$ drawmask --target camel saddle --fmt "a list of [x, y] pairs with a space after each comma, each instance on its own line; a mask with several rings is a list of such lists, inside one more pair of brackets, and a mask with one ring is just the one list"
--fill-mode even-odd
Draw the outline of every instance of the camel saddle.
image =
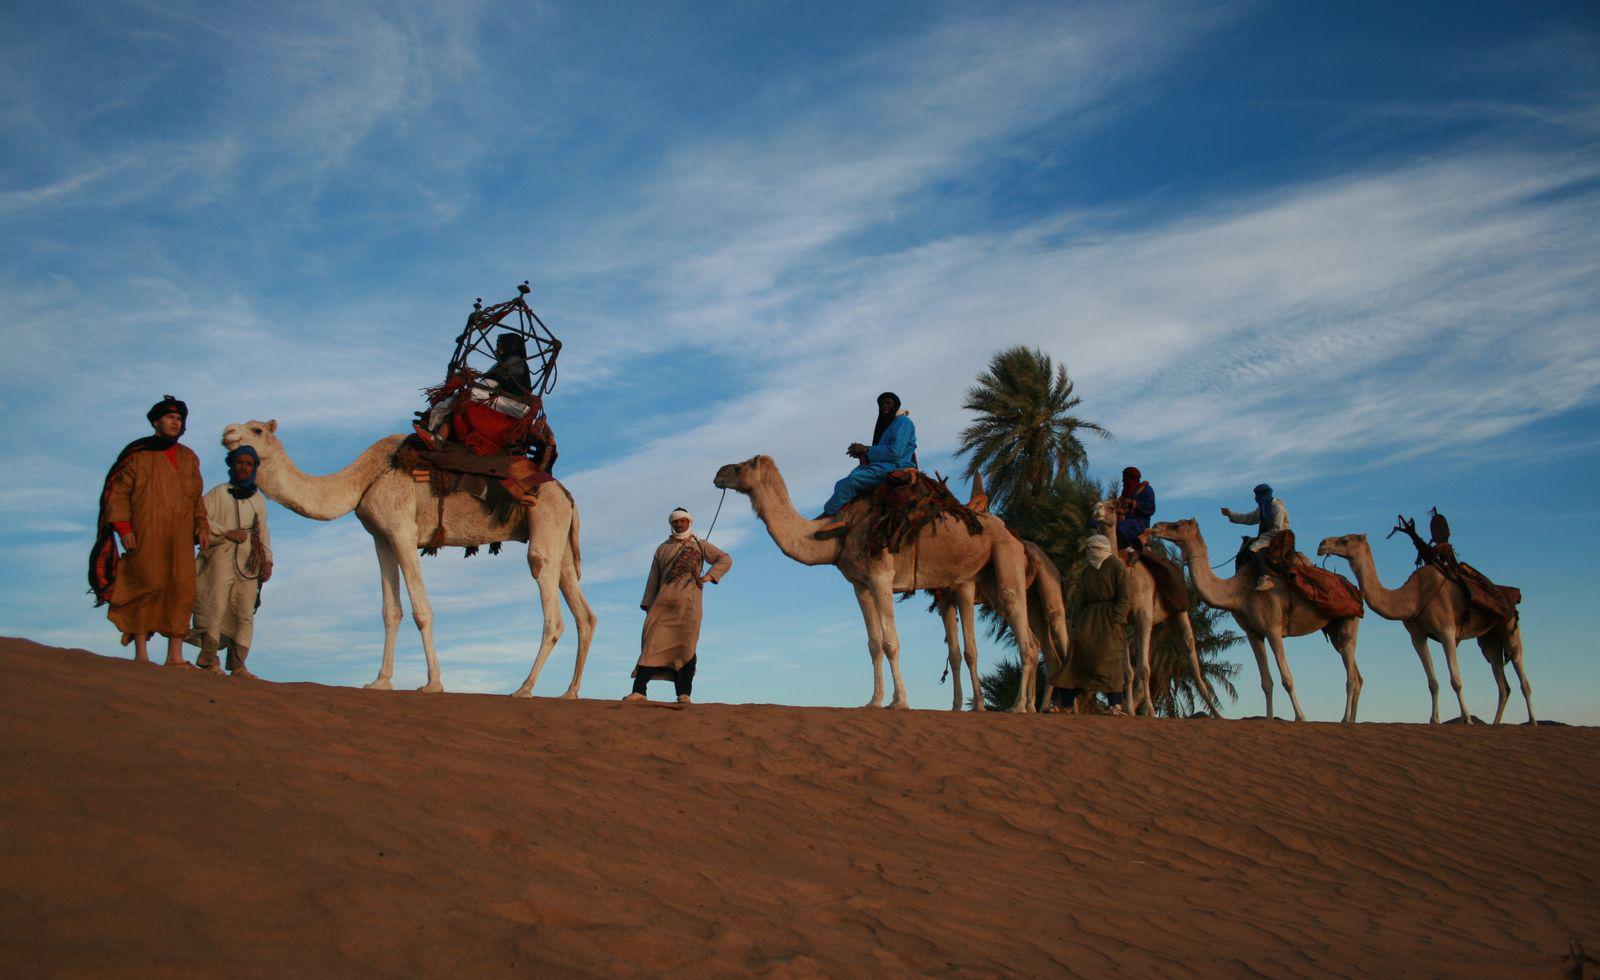
[[936, 479], [916, 469], [908, 468], [894, 471], [865, 499], [865, 515], [852, 518], [851, 523], [863, 523], [867, 533], [866, 541], [869, 552], [891, 551], [896, 554], [930, 525], [937, 534], [938, 521], [945, 516], [953, 516], [962, 521], [971, 535], [982, 534], [983, 528], [975, 513], [959, 501], [948, 488], [946, 478], [940, 476]]
[[1435, 565], [1446, 577], [1462, 585], [1469, 603], [1507, 627], [1518, 617], [1517, 608], [1521, 600], [1520, 588], [1498, 585], [1474, 567], [1464, 562], [1452, 562], [1450, 566]]
[[[1318, 567], [1305, 556], [1296, 551], [1293, 530], [1286, 529], [1279, 532], [1269, 544], [1263, 556], [1268, 569], [1286, 581], [1293, 591], [1325, 615], [1336, 618], [1362, 618], [1365, 611], [1362, 595], [1357, 586], [1336, 572]], [[1235, 563], [1236, 573], [1248, 567], [1250, 562], [1248, 547], [1253, 538], [1246, 536]]]
[[409, 470], [418, 482], [428, 482], [437, 497], [461, 490], [484, 500], [488, 477], [497, 480], [514, 497], [531, 504], [540, 486], [554, 479], [553, 475], [540, 467], [533, 459], [518, 455], [480, 455], [465, 446], [449, 443], [430, 450], [415, 434], [403, 441], [395, 456], [395, 467]]

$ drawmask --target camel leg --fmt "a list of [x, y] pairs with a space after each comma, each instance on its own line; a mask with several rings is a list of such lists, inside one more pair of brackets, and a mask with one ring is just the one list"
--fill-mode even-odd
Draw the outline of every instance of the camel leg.
[[1359, 621], [1350, 621], [1335, 631], [1336, 647], [1344, 663], [1347, 677], [1346, 690], [1347, 698], [1343, 722], [1349, 724], [1356, 723], [1359, 698], [1363, 682], [1356, 660], [1356, 643], [1357, 627], [1353, 624]]
[[1260, 678], [1260, 685], [1264, 695], [1265, 703], [1265, 715], [1268, 720], [1275, 720], [1273, 705], [1273, 684], [1264, 639], [1261, 635], [1252, 632], [1246, 631], [1247, 640], [1256, 659]]
[[973, 698], [973, 711], [986, 711], [978, 668], [978, 649], [975, 634], [975, 626], [974, 587], [969, 583], [961, 588], [958, 595], [960, 618], [962, 629], [963, 657], [970, 679]]
[[1187, 611], [1174, 614], [1174, 619], [1182, 637], [1197, 687], [1208, 710], [1212, 717], [1222, 717], [1213, 691], [1205, 679], [1200, 663], [1191, 622]]
[[1484, 658], [1490, 667], [1495, 679], [1497, 691], [1497, 705], [1492, 725], [1500, 725], [1509, 699], [1510, 687], [1505, 675], [1506, 650], [1503, 637], [1496, 631], [1492, 631], [1477, 638], [1477, 642]]
[[[544, 665], [564, 631], [558, 595], [563, 561], [553, 561], [530, 536], [527, 558], [530, 572], [536, 584], [541, 605], [542, 621], [541, 641], [535, 660], [528, 676], [513, 696], [530, 696]], [[563, 531], [561, 542], [564, 550], [566, 535]]]
[[436, 693], [444, 690], [434, 644], [433, 627], [433, 613], [422, 576], [419, 557], [415, 542], [391, 541], [390, 545], [404, 580], [411, 606], [413, 619], [419, 631], [426, 661], [427, 682], [417, 690], [429, 693]]
[[1427, 677], [1431, 701], [1430, 724], [1440, 724], [1438, 696], [1439, 688], [1433, 662], [1427, 645], [1428, 641], [1427, 634], [1422, 630], [1412, 628], [1408, 623], [1407, 631]]
[[1462, 724], [1472, 724], [1471, 712], [1467, 707], [1464, 697], [1458, 659], [1457, 638], [1453, 632], [1446, 632], [1440, 644], [1444, 649], [1452, 687], [1457, 697], [1460, 710], [1460, 719]]
[[1155, 710], [1150, 686], [1153, 624], [1151, 609], [1147, 605], [1142, 608], [1135, 607], [1130, 617], [1134, 641], [1134, 675], [1132, 679], [1132, 698], [1126, 698], [1126, 710], [1130, 716], [1138, 714], [1142, 705], [1146, 715], [1155, 716]]
[[1017, 701], [1009, 710], [1016, 713], [1025, 713], [1034, 709], [1033, 695], [1036, 689], [1035, 680], [1039, 654], [1029, 623], [1027, 613], [1025, 576], [1003, 567], [997, 570], [997, 597], [1001, 605], [1002, 614], [1012, 630], [1018, 650], [1022, 670]]
[[[1067, 637], [1064, 625], [1064, 611], [1059, 609], [1048, 609], [1031, 589], [1028, 604], [1029, 623], [1035, 630], [1035, 639], [1043, 653], [1047, 672], [1042, 683], [1035, 682], [1036, 693], [1028, 702], [1037, 710], [1041, 704], [1046, 708], [1054, 704], [1054, 688], [1049, 679], [1059, 671], [1065, 662]], [[1042, 697], [1036, 692], [1042, 686]]]
[[385, 636], [381, 666], [377, 678], [364, 688], [379, 690], [392, 690], [392, 679], [398, 627], [403, 615], [399, 594], [399, 579], [398, 564], [393, 548], [384, 536], [375, 533], [373, 537], [379, 565], [383, 604], [382, 615], [385, 631]]
[[893, 691], [888, 708], [909, 708], [907, 689], [904, 683], [899, 662], [899, 651], [900, 647], [894, 612], [894, 597], [891, 572], [872, 581], [869, 594], [880, 620], [880, 645], [883, 657], [887, 659], [893, 684]]
[[1296, 721], [1304, 721], [1305, 717], [1302, 708], [1294, 691], [1294, 682], [1287, 658], [1283, 643], [1283, 637], [1278, 634], [1270, 634], [1267, 638], [1278, 666], [1281, 682], [1289, 698], [1294, 711]]
[[962, 662], [958, 636], [960, 628], [958, 621], [958, 613], [953, 602], [939, 599], [936, 595], [935, 600], [943, 627], [947, 648], [947, 656], [948, 672], [952, 680], [952, 711], [961, 711], [963, 695], [961, 675]]
[[874, 689], [872, 698], [864, 707], [880, 707], [883, 702], [883, 696], [881, 620], [877, 612], [871, 593], [865, 585], [852, 582], [868, 636], [868, 647], [874, 675]]
[[1513, 626], [1506, 639], [1511, 662], [1519, 680], [1528, 715], [1528, 725], [1537, 724], [1531, 701], [1531, 685], [1525, 675], [1522, 638], [1520, 632], [1520, 622]]
[[560, 697], [565, 700], [577, 699], [586, 660], [597, 623], [597, 618], [580, 589], [578, 571], [569, 552], [563, 560], [560, 581], [561, 591], [574, 618], [578, 635], [578, 647], [573, 676], [569, 687]]

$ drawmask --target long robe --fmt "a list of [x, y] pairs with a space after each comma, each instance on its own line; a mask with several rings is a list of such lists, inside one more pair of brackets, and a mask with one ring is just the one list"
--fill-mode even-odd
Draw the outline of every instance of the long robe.
[[850, 501], [864, 492], [883, 483], [892, 471], [916, 467], [916, 444], [915, 427], [906, 411], [902, 410], [883, 431], [873, 445], [867, 448], [866, 459], [836, 483], [833, 494], [824, 505], [824, 514], [835, 515]]
[[[229, 492], [230, 484], [224, 482], [208, 491], [204, 499], [210, 533], [210, 547], [196, 558], [197, 580], [193, 640], [198, 643], [201, 634], [209, 636], [217, 646], [249, 647], [253, 639], [253, 619], [260, 588], [260, 569], [272, 560], [264, 494], [259, 491], [246, 499], [237, 499]], [[227, 531], [251, 529], [253, 523], [260, 541], [260, 554], [256, 553], [251, 540], [236, 543], [223, 536]]]
[[170, 637], [187, 636], [196, 593], [195, 543], [210, 538], [206, 511], [201, 495], [203, 485], [197, 455], [181, 443], [176, 447], [177, 467], [160, 451], [143, 451], [130, 456], [111, 481], [105, 516], [107, 523], [129, 522], [138, 547], [120, 559], [109, 599], [108, 619], [122, 631], [126, 643], [135, 635], [157, 633]]
[[1117, 556], [1110, 556], [1103, 561], [1098, 569], [1086, 563], [1078, 581], [1080, 608], [1072, 623], [1070, 651], [1066, 664], [1052, 677], [1050, 683], [1059, 688], [1107, 692], [1120, 692], [1124, 687], [1125, 628], [1132, 605], [1128, 568]]
[[708, 576], [712, 581], [720, 581], [731, 567], [732, 557], [716, 546], [692, 536], [684, 541], [669, 538], [659, 546], [653, 558], [641, 605], [647, 613], [642, 632], [641, 653], [633, 675], [637, 676], [641, 670], [667, 669], [676, 670], [695, 658], [702, 617], [703, 592], [694, 577], [707, 562], [711, 565]]

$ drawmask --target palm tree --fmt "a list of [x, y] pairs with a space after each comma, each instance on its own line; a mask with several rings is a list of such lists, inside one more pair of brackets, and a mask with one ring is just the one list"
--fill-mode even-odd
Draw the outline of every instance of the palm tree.
[[1110, 434], [1104, 428], [1073, 413], [1082, 403], [1064, 366], [1058, 366], [1041, 350], [1018, 345], [997, 352], [966, 394], [964, 407], [978, 414], [976, 421], [961, 432], [957, 455], [968, 457], [965, 475], [968, 479], [981, 472], [996, 508], [1023, 496], [1042, 493], [1063, 475], [1082, 475], [1088, 456], [1079, 434], [1088, 431], [1107, 439]]

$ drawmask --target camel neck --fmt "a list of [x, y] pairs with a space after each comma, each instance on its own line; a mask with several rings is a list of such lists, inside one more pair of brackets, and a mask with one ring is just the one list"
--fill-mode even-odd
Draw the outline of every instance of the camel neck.
[[1206, 604], [1231, 612], [1238, 612], [1244, 609], [1245, 586], [1238, 575], [1223, 580], [1216, 576], [1210, 566], [1208, 549], [1204, 540], [1197, 531], [1193, 541], [1184, 544], [1182, 549], [1190, 568], [1191, 578], [1200, 597]]
[[795, 561], [808, 565], [835, 564], [842, 550], [842, 544], [838, 539], [819, 541], [812, 534], [822, 523], [806, 519], [796, 511], [780, 473], [773, 467], [768, 478], [755, 484], [750, 491], [752, 507], [781, 551]]
[[334, 473], [322, 476], [309, 475], [300, 470], [286, 452], [280, 450], [263, 459], [257, 473], [257, 486], [271, 499], [297, 514], [315, 520], [332, 520], [351, 512], [373, 481], [392, 465], [393, 455], [402, 437], [390, 436], [373, 444], [352, 462]]
[[1359, 584], [1368, 607], [1385, 619], [1402, 621], [1414, 618], [1420, 613], [1420, 606], [1418, 573], [1413, 573], [1398, 590], [1389, 590], [1382, 585], [1369, 544], [1361, 543], [1350, 550], [1349, 561], [1353, 572]]

